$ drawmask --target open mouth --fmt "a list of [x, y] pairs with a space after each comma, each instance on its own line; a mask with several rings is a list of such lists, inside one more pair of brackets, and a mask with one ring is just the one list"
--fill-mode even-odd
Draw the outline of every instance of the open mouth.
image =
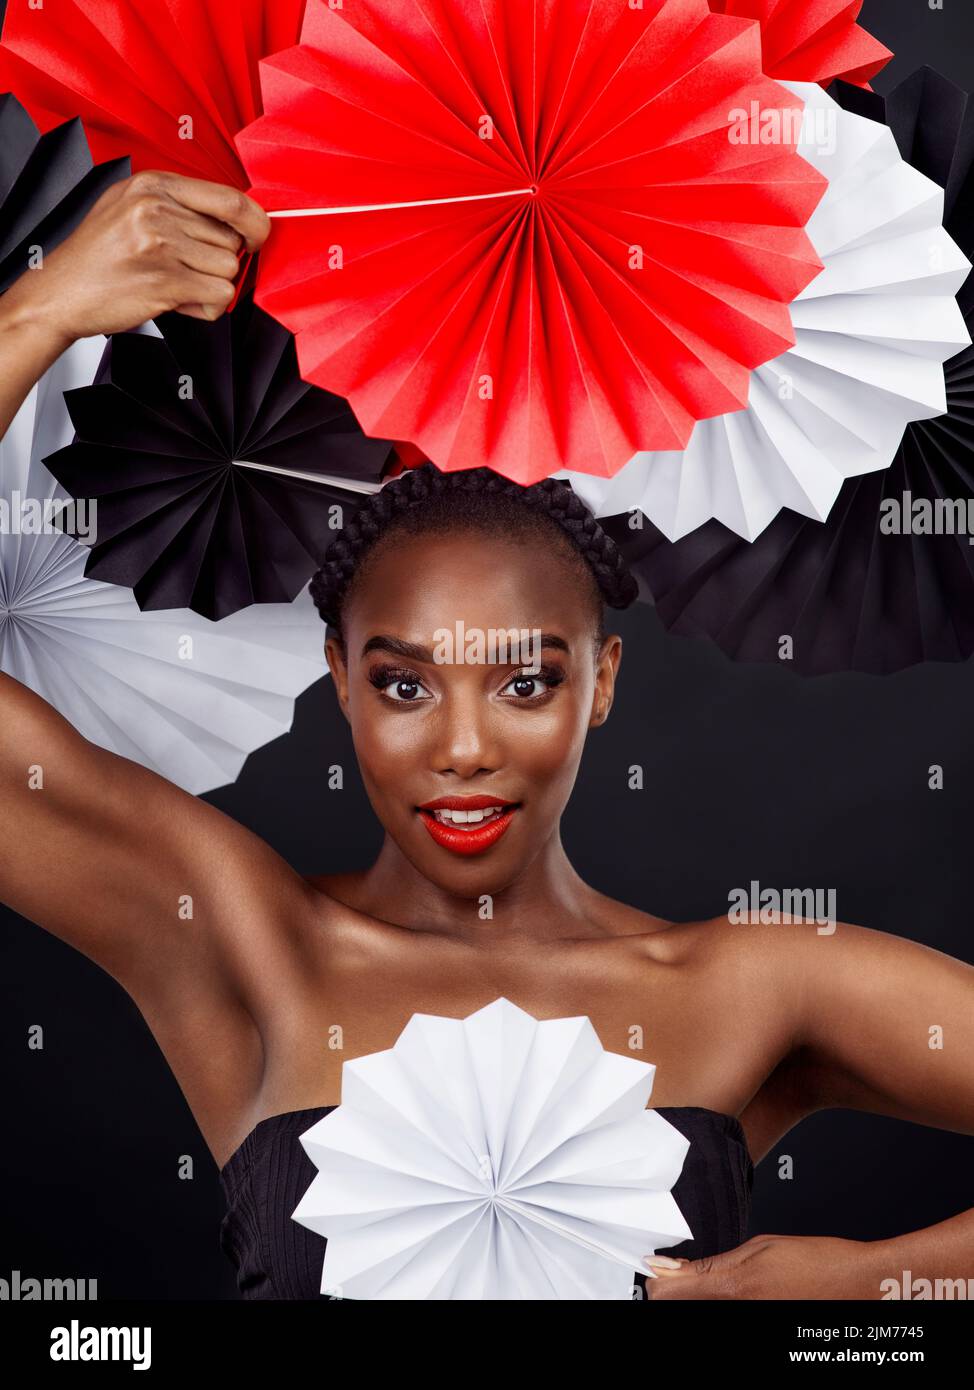
[[468, 855], [480, 853], [495, 844], [507, 830], [520, 804], [484, 796], [439, 798], [417, 808], [427, 830], [436, 843], [454, 853]]

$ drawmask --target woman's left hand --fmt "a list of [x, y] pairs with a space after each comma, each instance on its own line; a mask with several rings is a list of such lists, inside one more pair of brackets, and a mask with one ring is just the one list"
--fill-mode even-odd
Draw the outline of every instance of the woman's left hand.
[[869, 1257], [870, 1243], [837, 1238], [761, 1235], [726, 1253], [694, 1261], [681, 1260], [679, 1269], [656, 1268], [657, 1277], [646, 1279], [647, 1299], [735, 1299], [774, 1300], [878, 1299], [881, 1295], [880, 1283]]

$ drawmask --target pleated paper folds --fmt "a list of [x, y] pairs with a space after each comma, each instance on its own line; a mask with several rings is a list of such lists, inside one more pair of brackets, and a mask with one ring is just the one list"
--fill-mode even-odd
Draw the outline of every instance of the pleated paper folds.
[[84, 119], [97, 160], [130, 155], [133, 169], [160, 169], [244, 187], [246, 182], [233, 145], [233, 136], [260, 113], [258, 59], [296, 41], [305, 0], [122, 0], [50, 0], [39, 6], [29, 0], [8, 0], [0, 53], [0, 91], [7, 83], [43, 128], [74, 115]]
[[786, 354], [753, 372], [748, 409], [699, 423], [685, 452], [640, 453], [610, 481], [570, 474], [573, 485], [600, 516], [639, 508], [670, 540], [678, 540], [713, 517], [745, 540], [758, 538], [782, 508], [825, 521], [845, 479], [889, 467], [908, 423], [943, 415], [946, 405], [943, 364], [971, 341], [955, 299], [971, 265], [943, 227], [943, 190], [903, 160], [887, 127], [844, 111], [817, 86], [789, 84], [807, 102], [802, 154], [831, 181], [807, 229], [825, 268], [791, 305], [797, 343]]
[[211, 324], [170, 313], [159, 320], [161, 335], [116, 334], [94, 385], [68, 394], [67, 405], [77, 433], [73, 443], [44, 460], [53, 474], [74, 497], [97, 500], [100, 532], [90, 548], [88, 576], [130, 587], [142, 609], [185, 607], [217, 620], [252, 604], [293, 600], [315, 572], [348, 507], [355, 508], [362, 492], [375, 491], [394, 452], [389, 442], [365, 438], [346, 402], [301, 380], [291, 336], [244, 295], [234, 312]]
[[296, 334], [301, 371], [308, 380], [349, 399], [367, 434], [411, 442], [443, 470], [485, 464], [522, 483], [537, 481], [564, 466], [610, 476], [639, 448], [683, 448], [695, 420], [743, 406], [751, 370], [795, 341], [787, 306], [820, 268], [803, 228], [825, 187], [820, 175], [796, 155], [787, 125], [776, 147], [733, 141], [730, 112], [755, 104], [798, 114], [800, 101], [762, 75], [758, 24], [710, 13], [706, 0], [649, 0], [639, 9], [610, 0], [535, 6], [512, 0], [366, 0], [338, 9], [310, 0], [300, 45], [261, 64], [265, 115], [237, 138], [256, 196], [279, 220], [261, 258], [257, 301]]
[[[945, 414], [908, 425], [890, 468], [845, 482], [825, 524], [784, 510], [752, 545], [714, 520], [673, 545], [652, 525], [633, 530], [628, 516], [613, 517], [606, 525], [625, 551], [666, 627], [676, 634], [710, 638], [734, 659], [774, 663], [806, 676], [851, 671], [885, 675], [926, 661], [963, 662], [974, 652], [974, 350], [967, 345], [945, 365]], [[974, 254], [974, 105], [970, 96], [930, 69], [921, 69], [883, 99], [854, 89], [839, 90], [842, 101], [878, 121], [888, 118], [903, 157], [945, 189], [945, 227], [967, 256]], [[974, 283], [967, 281], [959, 298], [968, 333], [974, 332]], [[782, 661], [782, 636], [791, 639], [786, 661]]]
[[857, 23], [862, 7], [862, 0], [710, 0], [711, 8], [717, 12], [753, 18], [761, 21], [765, 67], [768, 74], [776, 79], [827, 84], [838, 78], [863, 88], [886, 64], [893, 54]]
[[43, 269], [43, 257], [53, 251], [77, 226], [104, 191], [130, 173], [127, 159], [117, 159], [95, 165], [81, 121], [72, 119], [43, 135], [15, 96], [4, 92], [0, 73], [0, 294], [26, 271]]
[[[249, 753], [290, 729], [296, 697], [324, 673], [322, 624], [306, 592], [295, 603], [249, 608], [216, 625], [185, 609], [143, 615], [129, 590], [85, 578], [86, 548], [59, 528], [57, 515], [68, 499], [40, 460], [70, 440], [72, 429], [61, 393], [92, 381], [105, 345], [99, 338], [78, 341], [34, 387], [0, 445], [0, 669], [41, 695], [90, 741], [142, 764], [196, 794], [234, 781]], [[97, 516], [89, 511], [82, 527], [97, 523]]]
[[692, 1236], [671, 1194], [690, 1143], [661, 1116], [647, 1109], [655, 1067], [602, 1049], [587, 1017], [539, 1022], [504, 998], [462, 1020], [414, 1014], [392, 1049], [343, 1064], [342, 1104], [300, 1137], [318, 1172], [292, 1216], [327, 1239], [321, 1290], [352, 1299], [631, 1299], [635, 1275], [649, 1253]]

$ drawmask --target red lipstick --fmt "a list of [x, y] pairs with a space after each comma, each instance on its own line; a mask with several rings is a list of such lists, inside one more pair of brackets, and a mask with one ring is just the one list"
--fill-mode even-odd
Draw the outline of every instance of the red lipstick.
[[[519, 804], [502, 798], [479, 794], [465, 797], [447, 796], [434, 799], [418, 807], [423, 823], [436, 843], [456, 854], [471, 855], [483, 852], [497, 842], [508, 828]], [[478, 822], [449, 823], [450, 817], [440, 818], [435, 812], [457, 812], [486, 811], [499, 807], [492, 816]]]

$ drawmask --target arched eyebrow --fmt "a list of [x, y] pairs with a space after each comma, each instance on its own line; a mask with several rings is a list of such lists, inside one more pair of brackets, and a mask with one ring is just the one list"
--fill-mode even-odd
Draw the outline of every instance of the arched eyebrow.
[[[429, 648], [388, 635], [381, 634], [369, 638], [364, 644], [361, 654], [362, 659], [372, 651], [381, 650], [404, 659], [419, 663], [434, 664], [433, 653]], [[555, 649], [570, 654], [569, 642], [557, 634], [543, 632], [540, 636], [541, 648]]]
[[361, 655], [364, 659], [371, 651], [382, 650], [405, 659], [420, 663], [433, 664], [433, 655], [429, 648], [387, 635], [377, 635], [368, 639], [364, 645]]

